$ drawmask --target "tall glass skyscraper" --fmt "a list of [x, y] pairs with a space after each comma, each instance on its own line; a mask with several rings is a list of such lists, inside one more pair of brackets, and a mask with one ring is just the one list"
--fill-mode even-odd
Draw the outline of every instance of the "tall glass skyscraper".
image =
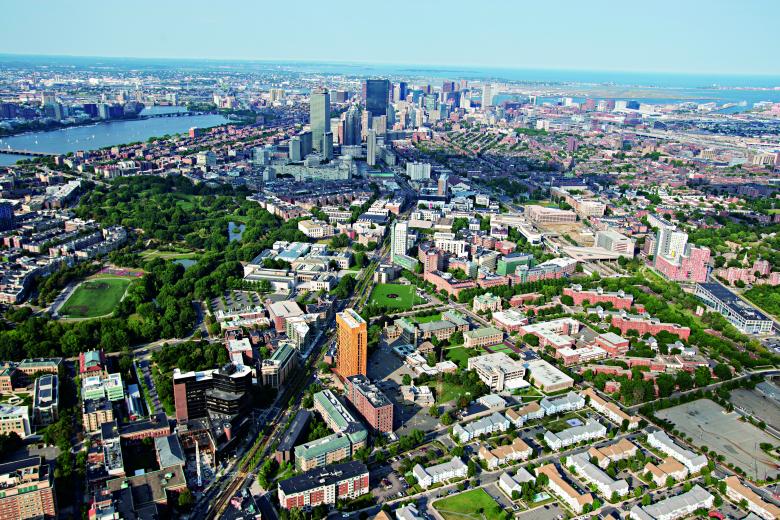
[[344, 123], [343, 144], [348, 145], [358, 145], [362, 142], [361, 131], [361, 114], [356, 105], [352, 105], [346, 112]]
[[381, 80], [372, 80], [370, 79], [365, 81], [364, 88], [364, 97], [367, 110], [373, 117], [386, 115], [389, 98], [389, 80], [385, 79]]
[[331, 131], [330, 124], [330, 97], [329, 92], [325, 89], [315, 89], [310, 96], [310, 124], [312, 135], [312, 143], [313, 149], [322, 152], [323, 150], [323, 135]]

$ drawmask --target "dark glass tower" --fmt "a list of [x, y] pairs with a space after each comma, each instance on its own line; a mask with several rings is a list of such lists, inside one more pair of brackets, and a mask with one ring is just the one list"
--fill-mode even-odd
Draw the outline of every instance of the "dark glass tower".
[[387, 114], [387, 107], [389, 99], [389, 82], [386, 78], [382, 80], [366, 80], [364, 85], [366, 109], [374, 117], [385, 115]]

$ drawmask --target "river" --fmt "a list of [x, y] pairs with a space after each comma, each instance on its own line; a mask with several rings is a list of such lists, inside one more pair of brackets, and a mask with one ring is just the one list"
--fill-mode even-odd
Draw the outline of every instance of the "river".
[[[227, 123], [228, 119], [221, 115], [201, 115], [101, 122], [90, 125], [66, 128], [56, 130], [27, 133], [0, 139], [0, 148], [38, 151], [62, 154], [79, 150], [92, 150], [110, 146], [146, 140], [151, 137], [187, 132], [192, 127], [207, 128]], [[29, 157], [14, 155], [0, 154], [0, 165], [8, 165]], [[178, 107], [164, 107], [170, 110]]]

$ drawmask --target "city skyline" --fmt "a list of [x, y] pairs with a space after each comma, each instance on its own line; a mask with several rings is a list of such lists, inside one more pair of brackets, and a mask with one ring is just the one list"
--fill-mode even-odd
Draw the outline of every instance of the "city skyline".
[[[99, 4], [90, 0], [76, 5], [52, 5], [46, 18], [35, 17], [21, 2], [11, 1], [4, 10], [15, 23], [5, 28], [0, 38], [0, 52], [8, 54], [176, 59], [280, 61], [326, 63], [416, 64], [424, 66], [450, 66], [513, 69], [570, 70], [780, 76], [776, 57], [780, 44], [769, 32], [754, 31], [766, 20], [780, 15], [780, 4], [758, 0], [749, 9], [733, 12], [727, 2], [676, 4], [664, 0], [651, 11], [624, 5], [619, 12], [605, 0], [585, 6], [567, 2], [557, 13], [536, 5], [498, 5], [489, 2], [484, 9], [470, 9], [466, 2], [447, 3], [446, 8], [436, 1], [414, 6], [414, 12], [384, 36], [371, 21], [381, 14], [375, 7], [347, 1], [339, 12], [308, 2], [289, 23], [277, 23], [289, 14], [277, 5], [258, 6], [243, 2], [234, 3], [234, 9], [205, 10], [206, 2], [188, 3], [185, 11], [179, 3], [159, 5], [146, 1], [137, 3], [143, 24], [117, 24]], [[61, 36], [55, 21], [75, 17], [90, 29]], [[456, 15], [448, 27], [446, 14], [467, 13], [463, 27], [456, 26]], [[430, 32], [430, 19], [443, 19], [440, 36]], [[348, 31], [331, 31], [334, 25], [342, 22]], [[452, 45], [458, 41], [474, 45]]]

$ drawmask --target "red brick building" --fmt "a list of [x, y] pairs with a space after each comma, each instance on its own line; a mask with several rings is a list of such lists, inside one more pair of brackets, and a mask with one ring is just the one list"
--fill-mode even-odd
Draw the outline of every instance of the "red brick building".
[[349, 401], [374, 430], [385, 433], [389, 433], [393, 431], [393, 404], [381, 391], [364, 376], [359, 375], [346, 378], [345, 384], [346, 396]]
[[690, 335], [690, 328], [671, 323], [662, 323], [656, 319], [647, 319], [639, 317], [624, 316], [614, 316], [611, 324], [620, 330], [621, 334], [626, 334], [627, 331], [632, 330], [637, 331], [640, 336], [647, 334], [653, 336], [657, 335], [661, 330], [677, 336], [683, 340], [687, 340]]
[[624, 356], [629, 349], [630, 341], [613, 333], [604, 333], [606, 334], [601, 334], [595, 338], [595, 343], [604, 350], [612, 357]]
[[369, 492], [369, 475], [368, 468], [363, 464], [357, 461], [352, 461], [345, 463], [320, 467], [278, 483], [278, 496], [281, 507], [286, 509], [310, 507], [315, 507], [321, 504], [333, 505], [339, 499], [354, 499]]
[[575, 305], [579, 306], [586, 302], [592, 305], [610, 303], [614, 309], [621, 310], [626, 310], [630, 309], [633, 303], [633, 296], [625, 294], [623, 291], [613, 292], [605, 292], [600, 288], [593, 290], [584, 290], [578, 284], [571, 287], [564, 288], [563, 295], [572, 297]]
[[710, 250], [705, 247], [690, 247], [686, 254], [676, 259], [672, 260], [660, 255], [655, 260], [655, 268], [670, 280], [681, 282], [691, 282], [702, 283], [706, 281], [707, 277], [707, 267], [710, 257]]

